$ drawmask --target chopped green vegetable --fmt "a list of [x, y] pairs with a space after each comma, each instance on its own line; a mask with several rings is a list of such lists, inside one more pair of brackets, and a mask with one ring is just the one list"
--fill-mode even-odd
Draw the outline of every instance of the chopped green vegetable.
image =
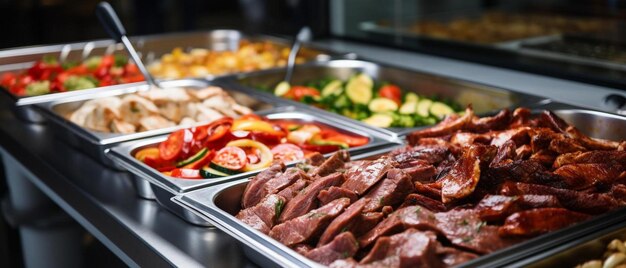
[[418, 102], [414, 101], [408, 101], [410, 102], [405, 102], [400, 108], [399, 112], [402, 114], [413, 114], [417, 112], [417, 110]]
[[366, 123], [373, 126], [385, 128], [390, 127], [394, 121], [393, 117], [391, 115], [387, 114], [383, 114], [377, 113], [362, 121]]
[[446, 116], [454, 113], [454, 110], [449, 106], [441, 102], [434, 102], [430, 107], [430, 113], [440, 119], [442, 119]]
[[114, 66], [117, 67], [124, 67], [127, 63], [128, 65], [128, 59], [126, 56], [122, 55], [114, 55]]
[[399, 115], [396, 120], [393, 124], [393, 126], [398, 127], [405, 128], [414, 127], [416, 124], [415, 120], [412, 116], [408, 115]]
[[276, 86], [274, 90], [274, 94], [277, 96], [282, 96], [286, 94], [290, 89], [291, 88], [290, 84], [286, 81], [282, 81]]
[[419, 96], [416, 93], [412, 92], [410, 92], [406, 94], [405, 98], [405, 102], [416, 102], [416, 104], [419, 100]]
[[26, 88], [26, 95], [30, 96], [34, 96], [46, 94], [50, 92], [50, 81], [46, 80], [42, 81], [38, 81], [30, 83]]
[[417, 107], [417, 114], [423, 117], [428, 117], [429, 115], [429, 111], [431, 104], [432, 106], [433, 101], [429, 99], [423, 99], [419, 101]]
[[397, 111], [396, 110], [398, 109], [398, 105], [393, 101], [389, 99], [385, 98], [375, 98], [370, 102], [368, 106], [369, 110], [376, 113]]
[[363, 73], [351, 78], [348, 82], [346, 86], [346, 93], [350, 100], [355, 103], [367, 105], [373, 97], [373, 87], [374, 83], [371, 77]]
[[72, 68], [76, 66], [78, 66], [78, 62], [72, 61], [66, 61], [61, 64], [61, 67], [65, 70]]
[[87, 77], [71, 76], [70, 75], [64, 83], [64, 86], [68, 91], [86, 89], [93, 88], [97, 87], [97, 84], [92, 80]]
[[57, 64], [58, 62], [56, 57], [52, 55], [44, 55], [42, 61], [43, 62], [47, 64]]
[[332, 80], [332, 81], [324, 86], [320, 94], [324, 97], [332, 96], [336, 96], [340, 95], [343, 91], [343, 86], [342, 88], [343, 83], [339, 80]]

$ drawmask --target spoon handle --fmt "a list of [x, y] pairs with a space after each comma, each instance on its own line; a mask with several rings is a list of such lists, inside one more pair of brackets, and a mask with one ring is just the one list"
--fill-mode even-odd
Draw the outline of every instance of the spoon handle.
[[308, 42], [312, 39], [312, 35], [311, 31], [309, 27], [303, 27], [299, 32], [296, 37], [295, 41], [288, 56], [286, 73], [284, 81], [290, 82], [294, 67], [297, 54], [303, 42]]

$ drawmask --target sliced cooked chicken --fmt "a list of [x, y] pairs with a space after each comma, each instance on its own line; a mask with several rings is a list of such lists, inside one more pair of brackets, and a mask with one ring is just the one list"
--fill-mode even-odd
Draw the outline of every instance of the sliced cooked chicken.
[[134, 94], [130, 94], [123, 97], [122, 102], [120, 109], [121, 119], [129, 123], [137, 126], [142, 118], [150, 116], [159, 114], [159, 111], [155, 104], [148, 100], [144, 98]]
[[185, 117], [180, 121], [179, 125], [187, 127], [195, 125], [197, 123], [193, 118], [189, 117]]
[[115, 133], [122, 133], [126, 134], [135, 133], [136, 131], [136, 127], [132, 124], [116, 119], [115, 119], [111, 122], [110, 127], [111, 131]]
[[202, 105], [198, 105], [197, 108], [198, 108], [198, 112], [196, 117], [196, 121], [201, 122], [208, 122], [216, 120], [221, 118], [225, 116], [224, 115], [217, 111], [208, 107]]
[[140, 127], [140, 131], [145, 131], [164, 128], [171, 127], [175, 126], [176, 124], [168, 120], [161, 116], [157, 115], [150, 115], [152, 116], [147, 116], [140, 119], [139, 122]]
[[185, 116], [183, 107], [186, 106], [186, 103], [176, 102], [168, 102], [158, 106], [160, 114], [171, 121], [178, 122]]
[[117, 98], [113, 97], [105, 98], [87, 101], [83, 106], [71, 114], [69, 119], [73, 122], [90, 129], [98, 131], [108, 131], [108, 127], [111, 121], [119, 117], [119, 108], [122, 102]]
[[185, 89], [181, 88], [168, 88], [166, 89], [162, 89], [150, 90], [137, 93], [140, 96], [154, 102], [154, 104], [158, 106], [164, 104], [175, 102], [187, 102], [192, 100], [190, 96]]
[[217, 95], [219, 96], [214, 96], [205, 100], [202, 102], [202, 106], [204, 106], [218, 111], [229, 117], [238, 117], [237, 113], [232, 109], [232, 103], [235, 101], [230, 101], [233, 99], [226, 98], [221, 95]]
[[209, 86], [209, 87], [203, 89], [193, 90], [194, 89], [187, 90], [188, 94], [190, 95], [197, 100], [204, 100], [211, 97], [218, 95], [228, 94], [221, 88], [213, 86]]

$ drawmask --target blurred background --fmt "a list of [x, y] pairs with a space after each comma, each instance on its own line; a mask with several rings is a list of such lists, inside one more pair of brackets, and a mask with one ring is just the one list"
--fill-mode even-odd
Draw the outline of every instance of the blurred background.
[[[324, 0], [243, 0], [221, 1], [179, 0], [115, 0], [110, 2], [118, 13], [131, 36], [170, 32], [228, 28], [235, 28], [254, 33], [258, 32], [282, 35], [292, 35], [304, 24], [311, 26], [317, 35], [326, 35], [328, 2]], [[0, 0], [0, 25], [2, 25], [4, 37], [0, 39], [0, 48], [5, 48], [34, 45], [64, 43], [107, 38], [94, 14], [95, 7], [99, 1], [89, 0]]]

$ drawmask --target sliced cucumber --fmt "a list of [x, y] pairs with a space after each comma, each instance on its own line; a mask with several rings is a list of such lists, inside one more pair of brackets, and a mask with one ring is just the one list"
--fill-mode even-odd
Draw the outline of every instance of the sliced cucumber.
[[341, 94], [343, 90], [342, 85], [343, 85], [342, 81], [338, 80], [333, 80], [324, 87], [321, 92], [321, 96], [323, 97], [332, 96], [330, 95], [336, 96]]
[[405, 98], [405, 102], [413, 102], [417, 103], [418, 102], [420, 98], [419, 97], [416, 93], [412, 92], [410, 92], [406, 94]]
[[200, 168], [200, 173], [201, 177], [206, 178], [217, 178], [230, 176], [230, 175], [214, 169], [210, 167], [206, 166], [201, 169]]
[[392, 111], [396, 111], [398, 108], [398, 104], [393, 101], [389, 99], [385, 98], [375, 98], [369, 103], [368, 107], [370, 111], [377, 113], [387, 112]]
[[236, 170], [232, 170], [225, 167], [219, 165], [213, 162], [209, 162], [209, 167], [222, 173], [224, 173], [228, 176], [230, 175], [234, 175], [240, 173], [240, 172]]
[[430, 107], [430, 113], [436, 117], [440, 119], [441, 119], [446, 116], [454, 113], [454, 110], [449, 106], [441, 102], [434, 102]]
[[276, 86], [274, 90], [274, 94], [277, 96], [282, 96], [286, 94], [291, 88], [290, 84], [286, 81], [282, 81]]
[[205, 156], [208, 151], [208, 148], [204, 148], [194, 155], [182, 161], [176, 163], [176, 167], [181, 167], [192, 163], [199, 160], [203, 157]]
[[413, 114], [417, 112], [418, 102], [414, 101], [409, 101], [402, 104], [402, 105], [399, 110], [399, 113], [402, 114]]
[[417, 105], [417, 114], [423, 117], [428, 117], [429, 115], [429, 109], [433, 102], [429, 99], [423, 99], [419, 101]]
[[345, 143], [336, 141], [332, 141], [316, 139], [312, 139], [311, 141], [310, 139], [310, 144], [315, 145], [334, 145], [339, 147], [342, 149], [348, 149], [349, 147], [349, 145]]
[[379, 113], [371, 116], [370, 117], [363, 120], [366, 124], [377, 127], [386, 128], [391, 126], [394, 121], [394, 117], [389, 114], [383, 114]]
[[372, 90], [374, 82], [371, 77], [363, 73], [351, 78], [348, 82], [346, 86], [346, 94], [351, 101], [355, 103], [362, 104], [368, 104], [372, 98], [373, 94]]

